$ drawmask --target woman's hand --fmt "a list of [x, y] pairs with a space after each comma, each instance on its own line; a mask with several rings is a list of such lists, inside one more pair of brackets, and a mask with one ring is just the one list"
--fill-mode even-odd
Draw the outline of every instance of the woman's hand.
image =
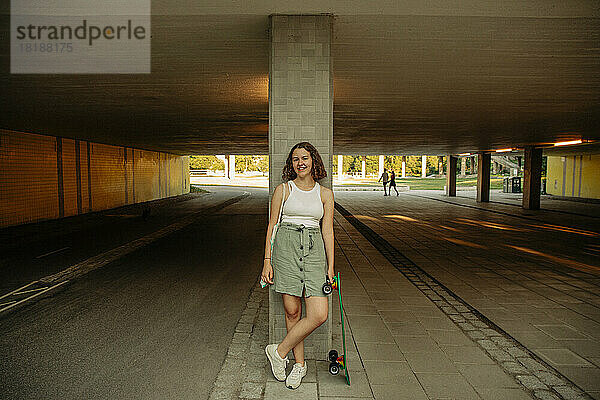
[[269, 284], [273, 285], [273, 270], [270, 259], [264, 259], [264, 264], [263, 269], [261, 275], [262, 279]]
[[333, 270], [333, 269], [329, 268], [327, 274], [330, 282], [333, 282], [335, 274]]

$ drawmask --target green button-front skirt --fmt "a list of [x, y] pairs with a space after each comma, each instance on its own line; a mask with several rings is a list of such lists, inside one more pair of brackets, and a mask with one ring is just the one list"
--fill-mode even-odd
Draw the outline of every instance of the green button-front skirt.
[[304, 291], [305, 297], [315, 296], [326, 297], [321, 288], [326, 281], [327, 264], [324, 244], [320, 228], [312, 228], [285, 222], [281, 222], [274, 240], [271, 262], [274, 270], [274, 283], [273, 287], [276, 292], [302, 297]]

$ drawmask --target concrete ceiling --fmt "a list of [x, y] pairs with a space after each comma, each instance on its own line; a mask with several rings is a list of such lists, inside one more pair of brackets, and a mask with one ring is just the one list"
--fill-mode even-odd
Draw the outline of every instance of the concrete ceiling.
[[535, 0], [494, 1], [490, 0], [430, 2], [415, 1], [316, 1], [198, 2], [194, 4], [183, 0], [165, 0], [152, 2], [152, 74], [143, 75], [10, 75], [8, 32], [10, 20], [6, 2], [0, 5], [0, 128], [54, 135], [184, 154], [265, 154], [268, 150], [268, 95], [269, 13], [332, 13], [335, 17], [332, 50], [334, 77], [334, 154], [443, 154], [540, 144], [576, 138], [600, 140], [600, 10], [597, 1]]

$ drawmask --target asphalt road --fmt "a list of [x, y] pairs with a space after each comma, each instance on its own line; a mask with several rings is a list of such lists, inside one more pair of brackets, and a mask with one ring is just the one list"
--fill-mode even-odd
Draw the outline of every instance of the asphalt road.
[[[198, 221], [70, 284], [65, 290], [0, 319], [0, 399], [207, 399], [224, 358], [236, 324], [261, 269], [266, 225], [267, 190], [243, 189], [251, 192], [251, 196], [210, 216], [201, 217]], [[131, 224], [142, 223], [139, 219], [131, 218]], [[187, 207], [183, 201], [177, 207]]]

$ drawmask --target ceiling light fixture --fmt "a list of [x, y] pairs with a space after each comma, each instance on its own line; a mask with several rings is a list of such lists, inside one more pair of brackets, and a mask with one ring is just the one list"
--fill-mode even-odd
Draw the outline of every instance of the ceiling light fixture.
[[582, 143], [582, 140], [580, 139], [578, 140], [567, 141], [554, 143], [554, 146], [560, 146], [571, 145], [578, 144]]
[[495, 150], [496, 153], [509, 152], [510, 152], [514, 149], [510, 148], [505, 148], [507, 149], [499, 149]]
[[472, 154], [470, 153], [462, 153], [458, 154], [458, 156], [469, 156]]

